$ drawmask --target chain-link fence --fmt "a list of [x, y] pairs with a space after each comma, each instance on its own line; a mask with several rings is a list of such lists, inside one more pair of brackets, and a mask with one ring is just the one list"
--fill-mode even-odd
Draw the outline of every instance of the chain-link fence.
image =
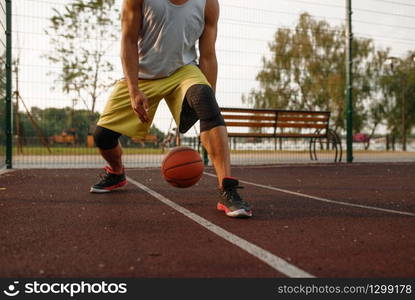
[[[99, 167], [104, 163], [94, 146], [91, 134], [95, 123], [103, 109], [115, 81], [123, 76], [119, 56], [119, 31], [121, 0], [90, 1], [78, 0], [21, 0], [13, 2], [13, 167]], [[345, 6], [343, 2], [281, 1], [282, 7], [273, 1], [226, 0], [220, 2], [221, 8], [217, 46], [219, 69], [217, 99], [221, 107], [270, 108], [306, 110], [328, 110], [332, 112], [331, 126], [341, 135], [345, 135], [344, 104], [344, 25]], [[406, 64], [407, 51], [415, 49], [415, 41], [411, 38], [415, 25], [409, 13], [415, 6], [384, 1], [370, 0], [380, 6], [376, 9], [365, 3], [356, 3], [354, 25], [356, 41], [354, 74], [355, 132], [366, 132], [372, 142], [369, 149], [357, 140], [355, 157], [359, 159], [361, 152], [375, 156], [394, 149], [385, 142], [375, 143], [376, 135], [390, 136], [397, 140], [395, 150], [401, 150], [402, 129], [407, 137], [407, 153], [413, 153], [411, 134], [413, 123], [409, 103], [404, 111], [400, 104], [410, 100], [405, 94], [395, 92], [401, 90], [410, 91], [413, 83], [407, 76], [415, 65]], [[198, 124], [185, 135], [176, 137], [176, 125], [163, 101], [158, 109], [152, 129], [145, 139], [137, 141], [123, 136], [120, 141], [124, 149], [125, 162], [129, 167], [154, 166], [159, 164], [165, 152], [180, 140], [182, 145], [198, 148]], [[310, 162], [309, 139], [280, 139], [276, 142], [272, 140], [231, 139], [232, 163], [251, 163]], [[317, 148], [319, 162], [332, 162], [334, 154], [321, 142]], [[1, 116], [0, 161], [4, 163], [4, 111]], [[399, 58], [392, 69], [386, 65], [386, 58], [391, 56]], [[392, 18], [390, 22], [376, 23], [376, 18], [382, 15]], [[5, 22], [4, 0], [1, 0], [2, 30]], [[380, 77], [364, 79], [366, 75], [377, 73]], [[96, 16], [102, 16], [107, 22], [100, 23]], [[384, 29], [383, 34], [375, 35], [379, 27]], [[5, 47], [3, 34], [0, 47]], [[388, 10], [389, 5], [399, 10]], [[4, 73], [4, 55], [1, 68]], [[387, 56], [377, 57], [377, 52]], [[383, 50], [392, 45], [392, 50]], [[384, 99], [390, 99], [386, 106]], [[95, 2], [100, 5], [87, 5]], [[405, 34], [399, 37], [398, 31]]]
[[6, 15], [6, 0], [0, 0], [0, 26], [1, 30], [0, 35], [0, 53], [1, 57], [0, 68], [0, 169], [4, 167], [6, 163], [6, 47], [6, 32], [7, 28]]

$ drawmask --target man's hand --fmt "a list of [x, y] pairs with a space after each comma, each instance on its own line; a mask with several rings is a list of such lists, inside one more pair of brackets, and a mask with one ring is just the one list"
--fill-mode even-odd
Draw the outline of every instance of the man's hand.
[[149, 122], [148, 109], [148, 99], [145, 94], [140, 91], [139, 91], [135, 93], [134, 94], [132, 98], [131, 96], [131, 105], [134, 111], [142, 122], [145, 123]]

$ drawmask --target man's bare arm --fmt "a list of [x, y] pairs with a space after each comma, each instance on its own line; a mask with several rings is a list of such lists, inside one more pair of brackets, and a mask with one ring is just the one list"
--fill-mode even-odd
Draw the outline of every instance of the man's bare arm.
[[128, 86], [132, 107], [142, 122], [148, 122], [148, 117], [147, 113], [148, 105], [148, 100], [144, 94], [139, 90], [138, 83], [139, 66], [138, 45], [138, 41], [140, 36], [142, 16], [142, 0], [124, 0], [122, 9], [121, 22], [121, 59], [124, 75]]
[[216, 55], [216, 51], [215, 47], [217, 35], [217, 25], [219, 17], [219, 5], [218, 0], [207, 0], [205, 10], [205, 27], [201, 37], [200, 36], [199, 42], [200, 56], [199, 65], [201, 70], [204, 74], [215, 92], [216, 89], [217, 75], [218, 71], [218, 67]]

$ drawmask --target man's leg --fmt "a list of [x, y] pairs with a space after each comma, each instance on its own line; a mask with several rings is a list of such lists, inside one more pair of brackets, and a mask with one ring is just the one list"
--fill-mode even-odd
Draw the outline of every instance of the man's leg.
[[226, 177], [231, 177], [230, 158], [229, 148], [228, 141], [228, 136], [227, 131], [225, 126], [218, 126], [209, 130], [201, 132], [201, 140], [203, 145], [207, 151], [215, 169], [217, 175], [219, 188], [222, 188], [223, 179]]
[[108, 163], [112, 170], [117, 173], [122, 173], [123, 171], [122, 156], [122, 149], [119, 143], [113, 149], [109, 149], [105, 150], [105, 149], [98, 148], [101, 155]]
[[[126, 183], [122, 159], [122, 149], [118, 141], [121, 134], [131, 137], [144, 135], [150, 128], [151, 122], [156, 112], [159, 103], [163, 95], [170, 94], [174, 84], [169, 84], [169, 79], [162, 79], [158, 80], [147, 80], [139, 82], [140, 90], [146, 95], [149, 100], [149, 109], [148, 114], [151, 120], [147, 123], [142, 123], [135, 113], [131, 105], [131, 101], [127, 84], [125, 80], [121, 80], [116, 83], [113, 90], [110, 95], [105, 107], [98, 121], [96, 130], [94, 134], [95, 145], [99, 148], [99, 151], [104, 159], [108, 162], [109, 167], [105, 167], [106, 173], [104, 180], [108, 174], [121, 176], [120, 178], [124, 177], [120, 184]], [[102, 191], [98, 188], [94, 189], [95, 185], [90, 191], [104, 192], [109, 190]]]
[[[201, 141], [213, 163], [218, 179], [219, 193], [221, 198], [217, 205], [217, 209], [225, 212], [228, 216], [235, 217], [248, 217], [252, 216], [251, 206], [241, 198], [237, 191], [239, 187], [239, 181], [235, 178], [231, 177], [230, 158], [227, 129], [226, 131], [225, 123], [217, 103], [212, 89], [207, 85], [197, 84], [189, 88], [186, 94], [186, 99], [188, 104], [196, 113], [200, 121]], [[185, 121], [182, 123], [187, 125]]]
[[109, 192], [117, 188], [124, 186], [127, 182], [124, 172], [122, 161], [122, 150], [119, 144], [118, 140], [121, 134], [100, 126], [97, 126], [94, 135], [94, 139], [95, 143], [99, 150], [102, 156], [108, 163], [110, 167], [105, 167], [106, 174], [102, 177], [100, 181], [91, 187], [90, 192], [98, 193], [102, 193]]

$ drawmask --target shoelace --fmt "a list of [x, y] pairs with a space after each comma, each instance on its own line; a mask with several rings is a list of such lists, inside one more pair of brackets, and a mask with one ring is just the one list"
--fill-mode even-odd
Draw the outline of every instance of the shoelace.
[[240, 202], [244, 204], [246, 204], [242, 199], [237, 192], [237, 189], [242, 189], [245, 187], [241, 186], [233, 186], [235, 187], [231, 187], [226, 189], [224, 189], [225, 196], [226, 194], [228, 199], [229, 198], [231, 202]]
[[104, 168], [105, 173], [99, 175], [101, 179], [100, 183], [104, 183], [108, 181], [109, 181], [110, 177], [111, 174], [113, 174], [109, 171], [112, 170], [107, 166], [105, 167]]
[[112, 171], [110, 167], [109, 166], [105, 166], [104, 169], [106, 174], [111, 174], [111, 170]]

